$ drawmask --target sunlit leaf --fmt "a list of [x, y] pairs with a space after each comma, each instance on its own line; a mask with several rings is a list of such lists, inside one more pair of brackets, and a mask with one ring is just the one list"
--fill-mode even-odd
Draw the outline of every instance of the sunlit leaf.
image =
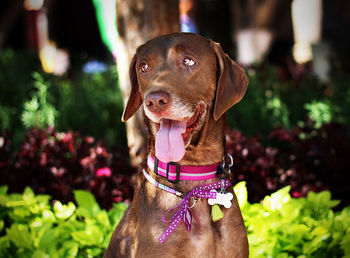
[[89, 212], [91, 216], [95, 216], [100, 210], [100, 208], [92, 194], [86, 191], [80, 190], [75, 190], [74, 193], [74, 195], [79, 207], [85, 208]]
[[237, 197], [238, 202], [241, 209], [243, 209], [247, 202], [247, 193], [246, 182], [243, 181], [238, 183], [234, 186], [234, 191]]
[[274, 193], [270, 196], [266, 196], [263, 201], [263, 204], [266, 209], [270, 211], [281, 210], [283, 206], [283, 202], [284, 203], [288, 202], [291, 198], [289, 194], [290, 188], [290, 186], [287, 186], [278, 191]]
[[109, 227], [111, 227], [110, 221], [109, 220], [107, 212], [105, 210], [101, 210], [97, 215], [97, 221], [103, 225], [104, 226], [108, 228]]
[[102, 250], [99, 248], [89, 248], [86, 250], [88, 255], [92, 257], [96, 257], [102, 254]]
[[114, 204], [112, 209], [109, 212], [108, 210], [108, 214], [110, 221], [110, 222], [113, 227], [117, 225], [120, 221], [123, 216], [125, 211], [126, 211], [127, 207], [128, 206], [124, 203], [120, 202], [121, 203]]
[[8, 190], [8, 186], [6, 185], [2, 185], [4, 186], [0, 186], [0, 195], [6, 195]]
[[12, 224], [10, 228], [6, 229], [6, 231], [7, 235], [12, 242], [19, 248], [33, 249], [33, 244], [29, 230], [27, 225], [16, 224]]
[[41, 235], [40, 240], [38, 246], [40, 249], [44, 250], [48, 250], [51, 244], [51, 247], [55, 242], [57, 235], [56, 237], [55, 230], [53, 228], [49, 228]]
[[58, 218], [64, 220], [72, 216], [76, 209], [75, 205], [71, 202], [70, 201], [67, 205], [63, 205], [61, 202], [57, 201], [56, 201], [53, 208], [56, 216]]
[[40, 250], [35, 250], [33, 254], [32, 258], [50, 258], [50, 255]]
[[350, 234], [348, 233], [341, 241], [340, 243], [345, 255], [346, 255], [350, 256]]
[[33, 191], [30, 187], [26, 187], [23, 193], [23, 199], [26, 200], [31, 201], [35, 199], [35, 196]]
[[72, 236], [74, 240], [78, 241], [80, 244], [89, 246], [96, 245], [100, 245], [103, 241], [103, 234], [97, 226], [93, 225], [87, 225], [85, 229], [86, 230], [75, 231], [77, 232], [72, 232]]
[[78, 253], [79, 248], [79, 244], [75, 242], [69, 241], [67, 241], [63, 243], [61, 248], [58, 251], [59, 257], [72, 258], [76, 257]]

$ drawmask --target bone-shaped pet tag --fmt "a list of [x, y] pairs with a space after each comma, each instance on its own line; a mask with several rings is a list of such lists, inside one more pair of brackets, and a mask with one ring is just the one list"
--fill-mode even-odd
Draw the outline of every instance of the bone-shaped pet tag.
[[233, 198], [233, 194], [229, 192], [218, 192], [215, 190], [211, 190], [211, 192], [216, 192], [216, 198], [210, 199], [209, 197], [208, 202], [211, 205], [217, 204], [222, 205], [226, 208], [230, 208], [232, 205], [231, 201]]

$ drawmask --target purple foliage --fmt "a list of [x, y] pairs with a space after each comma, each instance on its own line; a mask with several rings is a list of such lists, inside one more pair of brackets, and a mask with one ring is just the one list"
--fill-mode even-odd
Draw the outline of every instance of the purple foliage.
[[13, 161], [6, 164], [6, 168], [2, 169], [1, 175], [2, 179], [2, 184], [8, 184], [11, 192], [22, 192], [25, 186], [31, 186], [36, 193], [43, 193], [51, 195], [53, 199], [57, 199], [63, 202], [74, 200], [73, 189], [84, 189], [89, 191], [94, 194], [96, 199], [103, 208], [111, 208], [113, 202], [130, 200], [132, 196], [132, 189], [130, 185], [130, 177], [134, 172], [128, 161], [128, 154], [127, 150], [119, 149], [115, 149], [112, 153], [108, 153], [102, 142], [96, 143], [92, 137], [84, 137], [75, 132], [60, 133], [51, 128], [46, 130], [36, 129], [32, 129], [27, 132], [19, 150], [15, 155]]
[[[84, 137], [75, 132], [58, 133], [53, 128], [45, 130], [33, 129], [28, 131], [19, 149], [12, 159], [10, 153], [10, 134], [0, 133], [0, 174], [1, 184], [8, 184], [11, 192], [22, 192], [25, 186], [31, 186], [36, 193], [45, 193], [63, 202], [73, 201], [73, 189], [84, 189], [93, 193], [102, 207], [110, 208], [114, 202], [129, 201], [132, 197], [131, 176], [136, 172], [129, 164], [127, 149], [118, 148], [108, 152], [102, 142], [97, 142], [91, 137]], [[293, 197], [305, 196], [308, 191], [319, 191], [327, 189], [331, 190], [334, 198], [341, 199], [344, 205], [350, 203], [347, 191], [347, 184], [350, 178], [348, 171], [350, 164], [348, 156], [350, 152], [350, 141], [347, 128], [338, 124], [327, 124], [319, 129], [314, 129], [313, 124], [308, 121], [304, 127], [298, 127], [292, 130], [281, 128], [276, 128], [270, 132], [269, 139], [273, 147], [264, 145], [258, 136], [246, 137], [239, 131], [226, 128], [226, 151], [234, 156], [234, 166], [232, 170], [236, 182], [244, 180], [247, 184], [250, 202], [258, 202], [267, 195], [287, 185], [291, 185]]]
[[350, 164], [348, 157], [350, 150], [350, 137], [349, 139], [347, 128], [338, 124], [327, 124], [319, 129], [314, 129], [312, 122], [307, 122], [303, 128], [298, 127], [292, 130], [288, 130], [283, 128], [276, 128], [272, 130], [269, 136], [269, 140], [273, 143], [275, 147], [267, 147], [262, 144], [258, 136], [250, 137], [244, 137], [240, 131], [227, 129], [226, 136], [226, 150], [233, 155], [235, 163], [233, 170], [234, 177], [236, 181], [247, 181], [249, 200], [253, 202], [258, 202], [266, 195], [271, 193], [285, 186], [290, 185], [292, 189], [292, 196], [297, 197], [307, 196], [308, 191], [321, 191], [327, 189], [331, 190], [333, 197], [343, 200], [343, 204], [349, 204], [349, 197], [347, 193], [347, 183], [350, 179], [350, 175], [348, 171]]

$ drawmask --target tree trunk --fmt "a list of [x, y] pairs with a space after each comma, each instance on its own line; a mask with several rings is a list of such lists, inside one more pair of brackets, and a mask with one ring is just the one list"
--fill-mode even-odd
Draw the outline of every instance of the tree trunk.
[[[117, 0], [117, 26], [118, 30], [117, 59], [117, 63], [119, 78], [119, 83], [123, 96], [124, 105], [126, 104], [131, 88], [128, 71], [130, 62], [138, 46], [142, 44], [148, 40], [161, 35], [180, 31], [178, 1], [176, 0]], [[148, 147], [148, 131], [143, 121], [144, 120], [142, 111], [140, 109], [134, 116], [127, 121], [126, 127], [131, 164], [135, 166], [140, 164], [147, 153]]]

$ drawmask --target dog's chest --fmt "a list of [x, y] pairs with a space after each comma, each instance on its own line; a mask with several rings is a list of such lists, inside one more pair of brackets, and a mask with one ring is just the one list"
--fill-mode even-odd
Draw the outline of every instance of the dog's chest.
[[[192, 216], [191, 230], [189, 232], [184, 221], [181, 221], [165, 243], [161, 244], [159, 238], [169, 224], [162, 221], [163, 209], [162, 211], [153, 209], [153, 207], [159, 207], [155, 202], [153, 204], [147, 219], [140, 223], [137, 232], [137, 252], [144, 257], [153, 257], [157, 256], [162, 257], [216, 257], [216, 249], [215, 245], [218, 235], [214, 228], [210, 218], [210, 209], [206, 200], [199, 200], [191, 210]], [[166, 210], [169, 212], [163, 217], [166, 221], [171, 218], [174, 212], [173, 210]]]

